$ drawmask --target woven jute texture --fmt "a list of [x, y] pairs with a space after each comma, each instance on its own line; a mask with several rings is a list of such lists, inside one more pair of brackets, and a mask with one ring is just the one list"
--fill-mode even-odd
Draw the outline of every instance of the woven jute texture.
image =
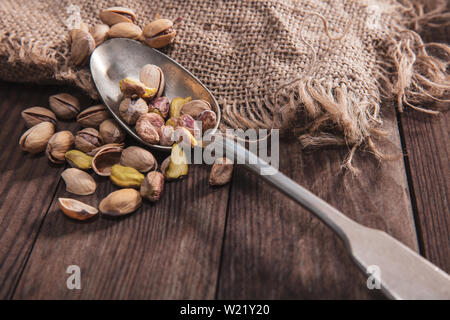
[[[88, 67], [75, 68], [69, 62], [70, 50], [67, 42], [68, 32], [76, 22], [78, 11], [82, 21], [92, 26], [100, 22], [98, 15], [100, 9], [118, 5], [132, 8], [138, 16], [137, 23], [142, 27], [158, 14], [169, 19], [181, 18], [175, 43], [163, 51], [179, 62], [204, 82], [217, 98], [222, 109], [225, 126], [245, 128], [268, 128], [275, 126], [295, 135], [305, 147], [329, 145], [347, 145], [352, 156], [356, 147], [367, 145], [381, 158], [372, 139], [382, 132], [382, 118], [380, 114], [380, 102], [383, 96], [395, 100], [400, 111], [405, 105], [413, 107], [428, 101], [441, 100], [448, 92], [449, 87], [447, 46], [425, 45], [416, 31], [426, 25], [438, 24], [449, 15], [445, 11], [445, 1], [433, 1], [433, 6], [422, 5], [420, 1], [360, 0], [243, 1], [239, 0], [205, 1], [126, 0], [122, 1], [97, 0], [1, 0], [0, 8], [0, 79], [11, 81], [49, 83], [54, 82], [75, 84], [95, 98], [96, 94]], [[431, 49], [443, 53], [437, 56], [428, 53]]]

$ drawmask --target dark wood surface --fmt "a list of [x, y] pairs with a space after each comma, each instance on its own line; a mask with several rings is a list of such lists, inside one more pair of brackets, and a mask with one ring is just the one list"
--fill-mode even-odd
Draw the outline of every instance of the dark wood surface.
[[[231, 185], [220, 188], [210, 188], [207, 181], [209, 170], [206, 166], [191, 166], [188, 178], [179, 182], [168, 183], [161, 201], [155, 204], [145, 203], [139, 211], [124, 219], [114, 220], [101, 217], [86, 223], [77, 223], [62, 215], [55, 202], [59, 196], [69, 196], [59, 175], [65, 166], [51, 166], [44, 155], [30, 156], [20, 151], [18, 140], [25, 128], [20, 118], [20, 110], [33, 105], [46, 105], [48, 96], [66, 88], [40, 87], [0, 83], [0, 148], [0, 277], [0, 299], [102, 299], [113, 298], [174, 299], [178, 298], [195, 299], [273, 298], [302, 299], [359, 298], [364, 299], [383, 298], [380, 293], [366, 289], [366, 280], [357, 270], [346, 253], [340, 240], [315, 217], [242, 168], [236, 168]], [[386, 105], [385, 116], [391, 138], [382, 144], [383, 150], [392, 153], [405, 151], [408, 158], [379, 163], [367, 154], [359, 154], [355, 162], [364, 172], [359, 178], [343, 174], [339, 166], [347, 150], [332, 149], [303, 153], [295, 142], [282, 142], [280, 170], [360, 223], [384, 230], [415, 250], [420, 251], [449, 273], [448, 167], [448, 117], [419, 119], [416, 113], [405, 113], [401, 118], [400, 131], [392, 108]], [[82, 290], [67, 290], [68, 265], [77, 265], [81, 267]], [[95, 204], [115, 188], [105, 179], [96, 178], [99, 184], [97, 194], [82, 198], [88, 203]], [[58, 128], [77, 129], [75, 124], [63, 123]]]

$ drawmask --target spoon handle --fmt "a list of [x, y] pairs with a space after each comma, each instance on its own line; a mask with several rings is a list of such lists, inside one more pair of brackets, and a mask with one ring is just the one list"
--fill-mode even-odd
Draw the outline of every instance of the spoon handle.
[[382, 231], [366, 227], [359, 224], [347, 217], [341, 212], [293, 181], [239, 144], [227, 138], [223, 140], [226, 155], [233, 154], [236, 163], [245, 163], [246, 167], [264, 179], [286, 195], [316, 215], [343, 240], [351, 256], [362, 272], [369, 276], [367, 283], [371, 282], [375, 287], [378, 282], [384, 292], [390, 299], [450, 299], [450, 276], [427, 260], [397, 240]]

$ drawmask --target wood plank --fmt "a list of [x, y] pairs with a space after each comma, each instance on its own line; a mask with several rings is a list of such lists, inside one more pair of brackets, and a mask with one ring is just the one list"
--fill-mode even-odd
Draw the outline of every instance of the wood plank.
[[[2, 151], [0, 155], [0, 298], [4, 299], [10, 297], [34, 243], [36, 237], [57, 187], [61, 166], [50, 166], [45, 154], [33, 156], [22, 152], [18, 144], [19, 138], [26, 129], [20, 115], [21, 110], [34, 105], [46, 106], [48, 102], [48, 96], [58, 91], [56, 87], [38, 87], [12, 84], [0, 83], [0, 139], [0, 147]], [[65, 123], [58, 123], [59, 128], [66, 127]]]
[[[311, 214], [256, 177], [240, 168], [235, 173], [230, 198], [230, 204], [225, 235], [223, 255], [217, 297], [223, 299], [325, 299], [381, 298], [381, 292], [367, 289], [365, 280], [347, 254], [343, 244], [336, 235]], [[356, 165], [364, 172], [358, 177], [343, 174], [340, 167], [345, 155], [345, 150], [331, 149], [302, 153], [297, 142], [281, 144], [280, 169], [285, 174], [363, 225], [382, 229], [415, 250], [418, 248], [403, 159], [379, 163], [369, 155], [357, 155]], [[391, 135], [381, 148], [390, 153], [401, 152], [396, 120], [391, 108], [385, 108], [385, 125]]]
[[[182, 181], [167, 183], [162, 197], [157, 204], [144, 203], [143, 207], [129, 217], [121, 219], [108, 219], [102, 217], [88, 223], [78, 223], [68, 219], [59, 211], [54, 200], [14, 296], [14, 299], [211, 299], [215, 295], [223, 235], [229, 187], [211, 188], [208, 184], [209, 167], [203, 166], [191, 166], [189, 176]], [[87, 203], [95, 205], [110, 192], [116, 189], [107, 179], [97, 177], [99, 184], [97, 192], [93, 196], [77, 197]], [[81, 290], [67, 290], [66, 281], [69, 276], [66, 272], [68, 265], [78, 265], [81, 270]], [[75, 197], [64, 191], [65, 187], [62, 182], [57, 192], [57, 197]]]
[[445, 271], [450, 273], [450, 217], [449, 213], [450, 171], [449, 158], [450, 154], [449, 137], [449, 127], [450, 115], [446, 113], [436, 117], [417, 112], [405, 112], [401, 117], [404, 141], [407, 152], [407, 161], [409, 168], [412, 192], [416, 211], [416, 220], [418, 225], [419, 239], [423, 253], [426, 257]]

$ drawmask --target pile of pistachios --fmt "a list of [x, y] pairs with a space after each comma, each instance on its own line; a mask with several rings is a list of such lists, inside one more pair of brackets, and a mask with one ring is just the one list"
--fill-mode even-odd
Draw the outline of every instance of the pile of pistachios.
[[149, 23], [142, 29], [136, 23], [136, 16], [132, 9], [121, 7], [111, 7], [101, 11], [99, 17], [102, 23], [91, 27], [82, 22], [70, 31], [69, 40], [71, 47], [71, 58], [72, 63], [79, 66], [84, 65], [95, 48], [109, 38], [127, 38], [140, 41], [154, 48], [161, 48], [166, 46], [173, 42], [176, 35], [176, 31], [174, 27], [174, 22], [168, 19], [159, 18]]
[[[171, 154], [159, 166], [157, 161], [151, 152], [138, 146], [125, 146], [125, 133], [102, 104], [92, 106], [82, 110], [78, 99], [72, 95], [64, 93], [54, 95], [49, 98], [49, 108], [39, 107], [31, 107], [22, 111], [22, 118], [29, 129], [21, 136], [19, 143], [22, 150], [34, 154], [45, 152], [50, 162], [57, 164], [67, 163], [70, 167], [63, 171], [61, 176], [65, 183], [67, 192], [81, 197], [95, 193], [97, 186], [92, 174], [108, 178], [115, 185], [121, 189], [111, 193], [101, 201], [97, 208], [72, 198], [58, 198], [58, 204], [63, 213], [72, 218], [79, 220], [85, 220], [96, 216], [100, 212], [112, 216], [122, 216], [136, 211], [142, 204], [142, 198], [152, 202], [158, 201], [163, 191], [165, 181], [177, 180], [188, 174], [188, 164], [186, 154], [178, 139], [164, 145], [171, 145]], [[191, 99], [175, 98], [169, 107], [156, 103], [160, 99], [155, 92], [150, 108], [141, 96], [137, 101], [133, 95], [123, 99], [138, 102], [141, 98], [147, 108], [138, 118], [132, 113], [123, 112], [123, 117], [129, 116], [142, 124], [140, 136], [145, 137], [145, 132], [156, 130], [158, 137], [164, 137], [164, 127], [173, 127], [170, 122], [177, 123], [176, 128], [187, 131], [195, 141], [188, 127], [181, 126], [181, 112]], [[213, 164], [209, 178], [210, 185], [223, 185], [230, 181], [233, 167], [229, 160], [221, 158]], [[56, 132], [58, 120], [76, 120], [82, 128], [74, 134], [67, 130]], [[162, 125], [157, 127], [151, 119], [155, 114], [162, 119], [170, 113], [171, 117]], [[204, 112], [199, 109], [195, 109], [198, 114]], [[166, 138], [159, 138], [159, 143]]]

